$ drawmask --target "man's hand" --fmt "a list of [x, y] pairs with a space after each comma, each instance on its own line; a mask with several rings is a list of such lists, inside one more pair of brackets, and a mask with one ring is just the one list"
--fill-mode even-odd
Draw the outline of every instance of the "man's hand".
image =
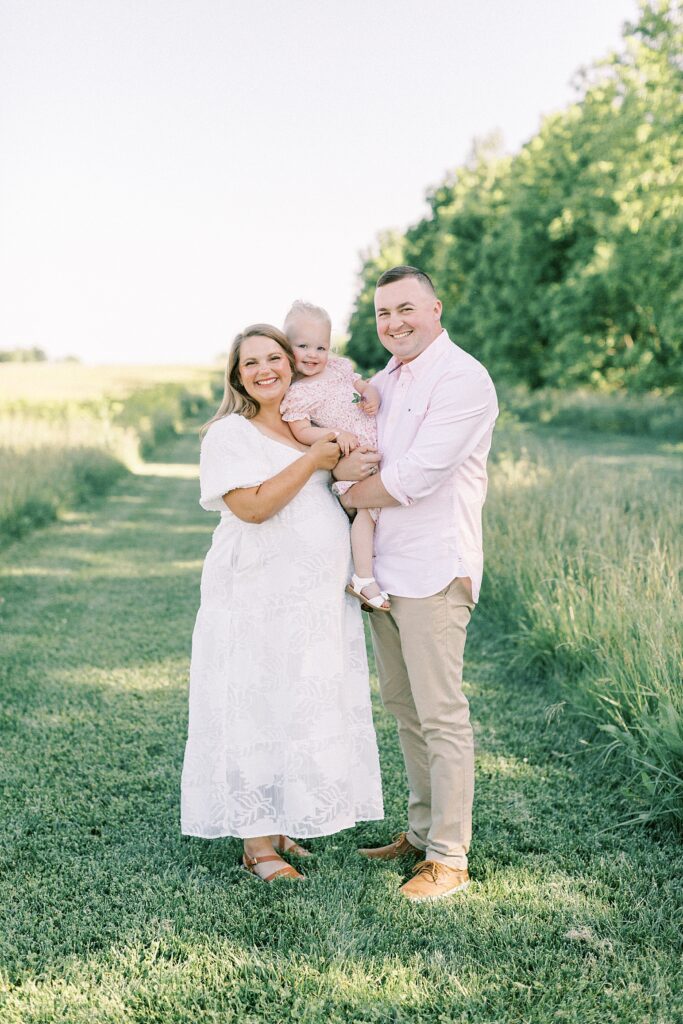
[[365, 412], [370, 415], [375, 416], [379, 410], [381, 402], [381, 397], [377, 388], [370, 384], [366, 384], [363, 392], [362, 401], [362, 407]]
[[369, 445], [360, 445], [351, 454], [339, 460], [333, 472], [335, 479], [347, 481], [359, 481], [364, 480], [378, 471], [378, 465], [381, 459], [381, 455]]

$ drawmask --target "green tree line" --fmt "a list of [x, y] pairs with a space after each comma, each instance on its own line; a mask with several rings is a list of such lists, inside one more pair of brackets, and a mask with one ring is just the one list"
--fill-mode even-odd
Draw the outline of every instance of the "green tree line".
[[19, 348], [4, 350], [0, 350], [0, 363], [5, 362], [42, 362], [47, 360], [47, 355], [43, 350], [37, 347]]
[[373, 303], [374, 284], [382, 271], [401, 262], [417, 266], [431, 274], [444, 306], [443, 323], [453, 339], [483, 361], [498, 379], [541, 387], [590, 386], [634, 391], [679, 388], [683, 382], [683, 192], [680, 175], [683, 164], [683, 10], [679, 2], [653, 0], [641, 3], [638, 23], [625, 25], [621, 49], [578, 75], [576, 101], [564, 111], [545, 118], [537, 134], [514, 156], [504, 156], [496, 138], [474, 145], [471, 158], [426, 195], [430, 213], [404, 233], [386, 232], [363, 258], [359, 291], [350, 322], [350, 338], [346, 351], [365, 371], [383, 366], [387, 356], [376, 337]]

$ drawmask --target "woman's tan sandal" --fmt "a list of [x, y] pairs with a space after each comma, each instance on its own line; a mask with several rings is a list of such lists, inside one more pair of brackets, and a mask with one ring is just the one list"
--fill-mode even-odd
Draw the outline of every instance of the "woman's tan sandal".
[[374, 610], [385, 612], [390, 612], [390, 607], [389, 596], [386, 592], [382, 591], [377, 595], [372, 597], [368, 597], [362, 593], [362, 588], [376, 582], [375, 577], [361, 578], [353, 573], [351, 582], [346, 587], [346, 592], [351, 594], [358, 598], [362, 603], [368, 605]]
[[[262, 881], [269, 883], [280, 877], [286, 877], [295, 880], [303, 880], [305, 876], [296, 871], [292, 866], [284, 863], [279, 855], [275, 854], [271, 855], [256, 857], [250, 857], [245, 853], [242, 858], [242, 865], [244, 869]], [[263, 876], [258, 873], [255, 869], [258, 864], [268, 863], [266, 862], [279, 862], [283, 866], [267, 875]]]
[[304, 848], [288, 837], [284, 835], [278, 835], [274, 844], [275, 852], [282, 853], [286, 853], [298, 857], [309, 857], [312, 855], [310, 851]]

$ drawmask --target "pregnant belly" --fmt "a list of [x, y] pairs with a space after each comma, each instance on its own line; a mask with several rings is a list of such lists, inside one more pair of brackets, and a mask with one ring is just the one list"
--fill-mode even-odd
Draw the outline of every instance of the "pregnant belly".
[[262, 576], [271, 581], [287, 578], [293, 583], [303, 574], [313, 581], [318, 578], [335, 579], [341, 587], [347, 580], [350, 556], [349, 525], [344, 512], [326, 486], [313, 483], [304, 488], [280, 513], [261, 524], [249, 524], [236, 520], [224, 520], [217, 529], [207, 563], [211, 561], [213, 570], [232, 572], [236, 576], [252, 575]]

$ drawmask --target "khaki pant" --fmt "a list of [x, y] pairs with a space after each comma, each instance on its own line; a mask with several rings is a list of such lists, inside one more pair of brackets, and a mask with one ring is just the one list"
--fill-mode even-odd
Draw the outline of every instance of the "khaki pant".
[[473, 607], [469, 580], [456, 578], [442, 591], [431, 597], [418, 599], [391, 596], [391, 613], [376, 612], [369, 617], [383, 703], [396, 720], [409, 783], [408, 839], [417, 848], [425, 851], [425, 857], [458, 868], [466, 868], [470, 841], [474, 777], [474, 748], [468, 701], [462, 691], [462, 669], [467, 627]]

